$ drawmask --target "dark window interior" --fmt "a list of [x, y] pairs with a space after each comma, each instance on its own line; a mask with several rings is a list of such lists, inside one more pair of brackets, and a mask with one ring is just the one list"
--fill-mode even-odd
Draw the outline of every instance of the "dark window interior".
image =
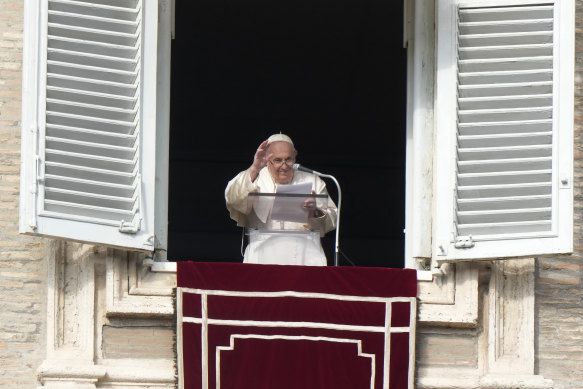
[[[229, 217], [224, 204], [224, 188], [231, 178], [250, 165], [257, 146], [272, 133], [281, 131], [291, 136], [299, 152], [298, 163], [336, 177], [341, 185], [343, 199], [341, 212], [340, 249], [356, 266], [404, 267], [404, 233], [406, 68], [406, 51], [402, 48], [403, 14], [402, 1], [372, 0], [194, 0], [176, 2], [176, 36], [172, 43], [169, 233], [169, 260], [241, 262], [241, 231]], [[329, 263], [333, 264], [334, 236], [334, 231], [322, 239]], [[326, 180], [331, 197], [336, 201], [337, 192], [333, 182]], [[341, 255], [339, 264], [351, 266], [350, 262]]]

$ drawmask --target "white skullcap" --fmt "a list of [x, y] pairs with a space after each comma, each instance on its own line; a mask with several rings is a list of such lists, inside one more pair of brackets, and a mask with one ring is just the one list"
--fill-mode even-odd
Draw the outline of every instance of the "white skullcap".
[[294, 146], [293, 142], [290, 137], [284, 134], [280, 133], [279, 134], [275, 134], [271, 135], [268, 139], [268, 144], [272, 144], [270, 143], [281, 141], [286, 142]]

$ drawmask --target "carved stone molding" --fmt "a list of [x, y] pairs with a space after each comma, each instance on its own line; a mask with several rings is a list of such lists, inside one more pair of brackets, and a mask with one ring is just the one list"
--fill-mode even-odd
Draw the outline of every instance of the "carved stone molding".
[[90, 361], [83, 362], [75, 360], [57, 359], [59, 360], [45, 361], [38, 372], [39, 378], [43, 388], [50, 388], [61, 389], [65, 387], [73, 387], [77, 389], [95, 389], [99, 380], [104, 378], [106, 374], [106, 368], [95, 365]]
[[[534, 373], [534, 259], [529, 259], [491, 261], [489, 274], [484, 267], [485, 288], [480, 311], [479, 324], [484, 326], [478, 341], [480, 351], [478, 364], [476, 368], [460, 367], [437, 368], [429, 367], [419, 368], [415, 387], [425, 389], [467, 388], [478, 389], [549, 389], [553, 387], [552, 381]], [[471, 291], [479, 289], [472, 284], [478, 280], [477, 276], [465, 278], [472, 286]], [[458, 291], [457, 274], [456, 276], [456, 299]], [[457, 267], [458, 274], [462, 268]], [[478, 297], [476, 295], [476, 310]]]
[[[107, 319], [107, 307], [111, 308], [112, 303], [116, 314], [123, 316], [126, 324], [130, 327], [136, 323], [148, 323], [172, 314], [174, 307], [171, 296], [176, 275], [168, 273], [153, 274], [149, 269], [141, 267], [142, 259], [140, 255], [121, 252], [75, 243], [55, 240], [50, 242], [47, 253], [48, 269], [47, 294], [47, 349], [46, 358], [37, 371], [40, 388], [61, 389], [65, 388], [94, 389], [105, 387], [144, 389], [167, 389], [176, 387], [175, 362], [172, 358], [133, 359], [129, 358], [104, 359], [101, 350], [102, 332]], [[106, 297], [118, 299], [107, 303]]]
[[108, 316], [146, 316], [171, 317], [175, 315], [175, 308], [173, 300], [173, 291], [176, 286], [176, 273], [152, 272], [150, 266], [144, 266], [145, 257], [141, 253], [130, 253], [120, 250], [108, 249], [106, 261], [106, 311]]
[[55, 240], [50, 242], [47, 257], [48, 263], [47, 302], [47, 357], [38, 370], [38, 377], [43, 387], [54, 388], [72, 385], [76, 388], [95, 388], [96, 382], [105, 375], [105, 369], [99, 367], [94, 364], [95, 343], [94, 338], [94, 322], [95, 312], [94, 308], [95, 288], [94, 281], [95, 277], [94, 266], [96, 261], [103, 260], [105, 254], [90, 246]]
[[442, 277], [435, 277], [432, 282], [418, 281], [419, 311], [418, 320], [420, 324], [451, 325], [464, 327], [475, 326], [478, 321], [478, 264], [470, 262], [454, 264], [444, 264]]
[[488, 335], [487, 374], [481, 380], [481, 386], [485, 388], [493, 388], [506, 387], [505, 383], [509, 382], [512, 387], [529, 388], [552, 388], [552, 381], [534, 374], [535, 356], [534, 340], [535, 294], [535, 282], [534, 277], [535, 259], [517, 259], [493, 262], [488, 295]]

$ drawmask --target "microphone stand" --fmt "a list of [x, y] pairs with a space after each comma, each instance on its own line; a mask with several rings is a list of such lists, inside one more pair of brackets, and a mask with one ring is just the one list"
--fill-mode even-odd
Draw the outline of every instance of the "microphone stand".
[[334, 261], [334, 266], [339, 266], [339, 235], [341, 202], [342, 198], [340, 186], [337, 180], [334, 176], [326, 174], [321, 173], [311, 169], [306, 168], [296, 163], [293, 167], [298, 170], [314, 174], [318, 176], [331, 179], [335, 184], [337, 188], [338, 194], [338, 199], [336, 221], [336, 227]]

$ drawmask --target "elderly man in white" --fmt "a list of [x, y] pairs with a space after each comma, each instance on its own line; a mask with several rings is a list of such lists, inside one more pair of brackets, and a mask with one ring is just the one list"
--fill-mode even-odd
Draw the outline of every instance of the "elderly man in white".
[[[271, 136], [260, 144], [256, 152], [251, 166], [234, 177], [228, 184], [225, 190], [226, 205], [232, 219], [236, 221], [238, 226], [245, 227], [253, 226], [255, 229], [249, 229], [249, 242], [243, 258], [246, 263], [325, 266], [327, 262], [320, 240], [325, 233], [335, 229], [337, 208], [328, 196], [325, 182], [319, 177], [313, 174], [295, 170], [293, 166], [296, 160], [297, 152], [290, 137], [280, 133]], [[284, 222], [272, 220], [269, 214], [265, 220], [259, 220], [248, 197], [250, 193], [275, 193], [280, 185], [300, 184], [311, 183], [311, 194], [326, 195], [325, 206], [315, 206], [316, 202], [307, 200], [303, 207], [308, 208], [308, 223]], [[279, 233], [278, 230], [286, 230]]]

